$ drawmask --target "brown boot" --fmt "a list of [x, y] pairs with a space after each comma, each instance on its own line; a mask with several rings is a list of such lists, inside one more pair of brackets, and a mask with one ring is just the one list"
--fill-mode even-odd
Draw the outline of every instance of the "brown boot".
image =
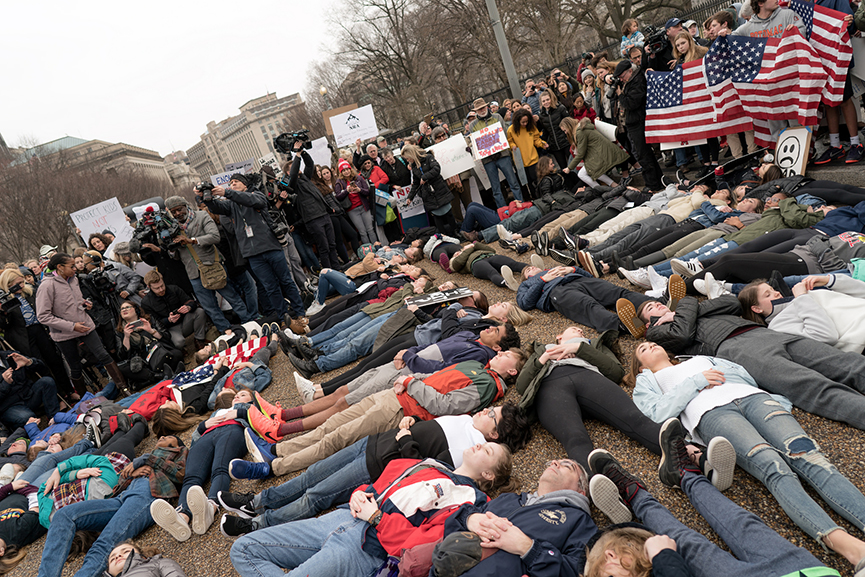
[[74, 392], [79, 395], [79, 398], [87, 392], [86, 384], [83, 378], [84, 377], [80, 377], [76, 379], [70, 379], [74, 388]]
[[293, 318], [289, 326], [290, 329], [294, 334], [299, 335], [305, 334], [309, 330], [307, 326], [308, 322], [304, 323], [304, 319], [300, 318]]
[[195, 348], [196, 352], [209, 345], [212, 344], [212, 341], [206, 340], [200, 340], [196, 338], [195, 340], [194, 338]]
[[110, 364], [106, 364], [104, 367], [117, 387], [125, 396], [129, 396], [131, 393], [128, 388], [125, 378], [121, 372], [116, 362], [111, 362]]

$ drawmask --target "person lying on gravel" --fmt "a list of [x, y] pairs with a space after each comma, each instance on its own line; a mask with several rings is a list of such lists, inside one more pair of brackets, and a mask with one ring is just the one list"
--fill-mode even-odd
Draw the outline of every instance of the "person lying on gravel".
[[[413, 417], [405, 417], [398, 428], [364, 438], [350, 446], [312, 465], [302, 474], [278, 486], [267, 489], [258, 494], [220, 492], [219, 503], [239, 516], [224, 515], [219, 529], [228, 537], [235, 537], [266, 527], [311, 517], [335, 505], [348, 502], [351, 493], [357, 486], [369, 483], [380, 476], [386, 466], [395, 459], [411, 458], [418, 459], [433, 458], [453, 468], [461, 467], [465, 450], [480, 443], [494, 441], [506, 444], [513, 453], [522, 449], [531, 437], [528, 420], [524, 412], [511, 403], [467, 415], [439, 417], [430, 421], [420, 421]], [[269, 461], [273, 459], [272, 446], [258, 439], [256, 463], [237, 459], [230, 464], [230, 475], [236, 479], [255, 479], [270, 476]]]

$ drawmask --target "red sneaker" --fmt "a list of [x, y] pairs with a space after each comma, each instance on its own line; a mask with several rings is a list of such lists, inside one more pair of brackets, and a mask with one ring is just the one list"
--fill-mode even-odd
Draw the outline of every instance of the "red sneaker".
[[280, 416], [282, 412], [280, 404], [272, 404], [265, 400], [256, 390], [253, 394], [253, 401], [255, 406], [260, 410], [262, 414], [273, 419], [280, 420], [281, 422]]
[[277, 432], [279, 431], [280, 421], [269, 417], [262, 413], [258, 408], [253, 405], [247, 410], [247, 414], [250, 426], [254, 432], [262, 438], [270, 443], [278, 443], [283, 437]]

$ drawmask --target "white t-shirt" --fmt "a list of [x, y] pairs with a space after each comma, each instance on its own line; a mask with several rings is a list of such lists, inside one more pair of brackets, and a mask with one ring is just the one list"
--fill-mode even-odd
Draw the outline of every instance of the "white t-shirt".
[[468, 448], [480, 443], [485, 443], [486, 440], [481, 432], [476, 429], [473, 425], [472, 417], [468, 415], [460, 415], [458, 416], [444, 416], [436, 418], [435, 421], [441, 426], [446, 438], [454, 468], [461, 467], [463, 460], [463, 452]]
[[[727, 404], [738, 399], [761, 392], [758, 388], [746, 384], [725, 382], [723, 385], [702, 389], [688, 404], [682, 412], [680, 418], [683, 425], [692, 436], [703, 415], [713, 409]], [[695, 357], [677, 365], [663, 369], [654, 373], [655, 378], [661, 389], [666, 394], [674, 390], [687, 379], [705, 371], [716, 367], [708, 357]]]

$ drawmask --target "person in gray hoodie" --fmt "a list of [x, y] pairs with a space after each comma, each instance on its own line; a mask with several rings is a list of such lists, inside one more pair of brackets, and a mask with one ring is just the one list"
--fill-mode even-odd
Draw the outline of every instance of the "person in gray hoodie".
[[749, 4], [754, 13], [750, 20], [733, 31], [733, 35], [763, 38], [780, 38], [786, 30], [793, 26], [797, 27], [804, 37], [806, 33], [805, 23], [793, 10], [780, 7], [778, 0], [746, 0], [745, 4]]

